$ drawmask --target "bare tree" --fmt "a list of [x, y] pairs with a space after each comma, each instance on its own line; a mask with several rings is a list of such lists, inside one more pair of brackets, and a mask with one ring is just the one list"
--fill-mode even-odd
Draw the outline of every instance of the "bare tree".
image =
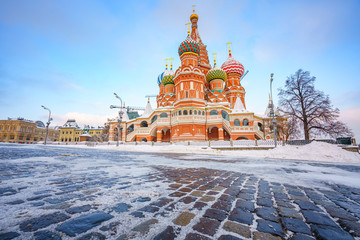
[[328, 134], [334, 137], [348, 135], [353, 135], [346, 125], [338, 120], [339, 114], [339, 109], [333, 107], [328, 95], [326, 95], [321, 91], [316, 90], [314, 87], [315, 77], [310, 76], [310, 72], [299, 69], [296, 73], [287, 78], [283, 89], [279, 89], [279, 104], [282, 112], [300, 122], [303, 126], [304, 135], [306, 140], [309, 140], [310, 136], [310, 132], [314, 134]]
[[108, 122], [107, 121], [104, 125], [104, 127], [100, 136], [100, 138], [101, 138], [103, 142], [107, 142], [109, 139], [109, 134], [110, 126]]

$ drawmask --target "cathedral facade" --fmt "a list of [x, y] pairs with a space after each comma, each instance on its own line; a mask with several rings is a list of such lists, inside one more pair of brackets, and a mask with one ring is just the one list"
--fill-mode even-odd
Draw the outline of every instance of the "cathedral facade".
[[[219, 68], [214, 58], [214, 66], [210, 66], [207, 46], [203, 43], [198, 30], [198, 15], [194, 13], [190, 16], [191, 26], [191, 31], [178, 48], [178, 53], [182, 65], [174, 72], [171, 64], [170, 69], [166, 68], [164, 72], [160, 74], [157, 80], [159, 91], [157, 98], [157, 108], [153, 111], [149, 101], [144, 112], [139, 118], [129, 119], [126, 109], [122, 110], [122, 120], [119, 128], [118, 120], [109, 121], [109, 140], [114, 141], [118, 139], [125, 142], [138, 141], [174, 142], [179, 141], [239, 140], [244, 139], [257, 140], [274, 139], [272, 128], [270, 110], [273, 104], [270, 98], [264, 115], [259, 115], [247, 110], [245, 100], [245, 90], [241, 83], [244, 73], [244, 66], [232, 56], [230, 46], [228, 59]], [[285, 129], [287, 119], [276, 114], [278, 125]], [[280, 130], [278, 140], [285, 138]]]

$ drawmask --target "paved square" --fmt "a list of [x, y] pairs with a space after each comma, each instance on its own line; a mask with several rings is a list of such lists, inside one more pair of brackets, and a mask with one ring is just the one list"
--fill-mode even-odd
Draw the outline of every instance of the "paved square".
[[[174, 154], [145, 154], [91, 149], [63, 148], [35, 146], [2, 145], [0, 151], [0, 211], [0, 239], [360, 239], [360, 189], [350, 185], [344, 185], [321, 179], [312, 186], [306, 182], [307, 176], [315, 173], [308, 171], [297, 175], [295, 170], [304, 165], [303, 163], [283, 163], [293, 165], [293, 176], [300, 179], [283, 180], [290, 176], [287, 169], [282, 171], [275, 170], [274, 175], [282, 175], [274, 182], [271, 176], [240, 169], [224, 170], [224, 166], [237, 162], [233, 159], [227, 163], [223, 157], [220, 163], [216, 161], [217, 156], [194, 156]], [[359, 166], [310, 163], [316, 168], [328, 169], [332, 168], [359, 174]]]

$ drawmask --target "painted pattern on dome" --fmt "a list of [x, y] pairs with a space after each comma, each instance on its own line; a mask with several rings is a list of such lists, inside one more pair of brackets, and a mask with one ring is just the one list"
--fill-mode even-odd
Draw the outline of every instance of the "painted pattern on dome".
[[242, 76], [244, 72], [244, 66], [237, 60], [230, 55], [228, 58], [221, 67], [227, 74], [232, 73], [236, 73]]
[[215, 79], [223, 79], [221, 80], [225, 81], [227, 80], [227, 76], [225, 71], [221, 69], [217, 68], [214, 68], [208, 72], [206, 76], [206, 80], [209, 82], [210, 82]]
[[162, 82], [163, 77], [165, 72], [162, 73], [158, 76], [157, 81], [157, 82], [159, 86]]
[[167, 75], [163, 77], [162, 83], [164, 86], [170, 84], [174, 84], [174, 80], [172, 79], [174, 79], [174, 75]]
[[179, 56], [186, 52], [192, 52], [198, 54], [200, 53], [200, 49], [198, 43], [195, 41], [189, 36], [180, 44], [178, 51]]

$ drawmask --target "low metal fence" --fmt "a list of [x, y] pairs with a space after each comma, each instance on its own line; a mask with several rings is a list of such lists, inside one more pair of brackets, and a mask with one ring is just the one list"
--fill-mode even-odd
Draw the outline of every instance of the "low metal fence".
[[[122, 145], [127, 145], [132, 146], [130, 145], [149, 146], [166, 146], [170, 145], [187, 146], [193, 146], [216, 147], [238, 147], [245, 146], [243, 147], [260, 146], [275, 146], [275, 141], [271, 139], [272, 140], [241, 140], [219, 141], [192, 141], [170, 142], [126, 142], [120, 141], [119, 144]], [[312, 140], [291, 140], [283, 141], [285, 140], [277, 141], [277, 145], [295, 145], [299, 146], [309, 144], [314, 141], [330, 143], [331, 144], [337, 144], [336, 140], [330, 139], [314, 139]], [[104, 146], [106, 145], [110, 146], [114, 146], [118, 143], [115, 141], [111, 141], [107, 142], [52, 142], [47, 145], [85, 145], [90, 147], [99, 146]]]

